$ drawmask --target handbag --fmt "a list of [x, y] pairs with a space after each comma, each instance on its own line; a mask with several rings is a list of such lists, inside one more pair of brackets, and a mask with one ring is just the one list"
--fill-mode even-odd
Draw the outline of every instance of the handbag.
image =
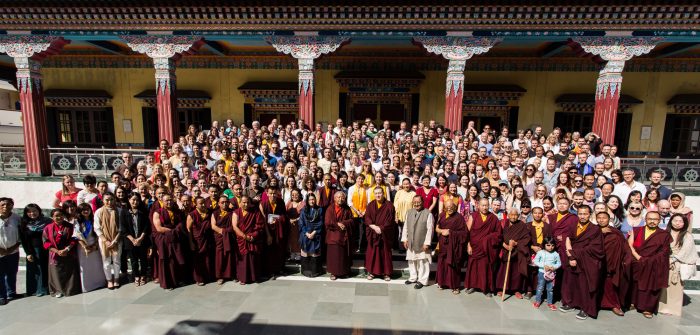
[[695, 264], [688, 264], [680, 263], [680, 276], [682, 281], [686, 281], [692, 279], [696, 274], [697, 269]]

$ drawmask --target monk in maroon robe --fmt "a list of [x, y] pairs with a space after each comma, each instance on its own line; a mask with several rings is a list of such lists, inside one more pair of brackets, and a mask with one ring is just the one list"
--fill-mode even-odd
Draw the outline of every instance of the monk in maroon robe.
[[[551, 225], [544, 220], [544, 210], [540, 207], [536, 207], [532, 209], [532, 216], [533, 220], [530, 224], [530, 235], [531, 239], [530, 254], [531, 259], [536, 253], [544, 248], [544, 238], [548, 237], [552, 237], [552, 232]], [[528, 266], [528, 278], [526, 286], [527, 288], [526, 298], [529, 299], [532, 297], [532, 292], [535, 292], [537, 288], [538, 272], [538, 267], [532, 266]]]
[[567, 261], [561, 265], [565, 268], [562, 282], [562, 304], [560, 311], [567, 312], [576, 308], [580, 310], [576, 317], [584, 321], [588, 316], [596, 318], [598, 313], [598, 302], [597, 295], [602, 276], [602, 266], [605, 254], [602, 235], [600, 228], [590, 222], [591, 208], [587, 205], [580, 205], [577, 210], [579, 221], [574, 231], [569, 235], [565, 241]]
[[488, 296], [486, 297], [491, 297], [496, 289], [495, 280], [496, 266], [498, 259], [498, 252], [501, 246], [501, 226], [496, 216], [489, 212], [489, 204], [487, 199], [481, 199], [478, 204], [478, 212], [472, 213], [467, 223], [467, 227], [469, 231], [467, 249], [469, 255], [465, 283], [467, 294], [472, 294], [476, 288]]
[[[436, 282], [440, 289], [451, 289], [454, 294], [458, 294], [461, 284], [460, 278], [464, 252], [468, 236], [467, 226], [463, 216], [457, 212], [456, 205], [451, 200], [445, 203], [444, 211], [439, 216], [436, 232], [438, 236], [439, 251], [438, 254], [438, 263], [436, 275]], [[421, 197], [417, 196], [413, 198], [414, 208], [418, 207], [423, 210]]]
[[[561, 198], [556, 202], [557, 213], [548, 215], [547, 220], [551, 227], [552, 232], [560, 258], [562, 266], [557, 272], [557, 277], [561, 278], [568, 262], [567, 258], [565, 242], [567, 237], [575, 230], [578, 223], [578, 217], [570, 212], [570, 200], [566, 198]], [[561, 296], [561, 300], [565, 300], [569, 301], [571, 297], [566, 295], [570, 292], [562, 290], [563, 280], [555, 280], [554, 297]]]
[[187, 239], [184, 224], [184, 215], [180, 212], [174, 199], [168, 194], [164, 194], [162, 200], [164, 206], [153, 213], [153, 223], [154, 227], [153, 236], [154, 242], [158, 257], [158, 273], [159, 283], [162, 288], [171, 290], [178, 286], [182, 281], [183, 269], [185, 265], [185, 254], [182, 241]]
[[672, 239], [668, 231], [658, 228], [661, 215], [657, 212], [647, 212], [645, 219], [646, 226], [634, 228], [628, 239], [634, 259], [631, 266], [632, 270], [632, 302], [637, 310], [647, 318], [652, 318], [653, 314], [657, 312], [661, 290], [668, 287], [670, 264], [669, 260], [671, 253], [670, 247]]
[[368, 204], [365, 214], [364, 220], [367, 245], [365, 260], [365, 265], [368, 280], [372, 280], [375, 276], [382, 275], [385, 281], [389, 281], [393, 272], [392, 253], [392, 249], [395, 227], [395, 210], [393, 204], [386, 199], [383, 188], [378, 187], [373, 190], [375, 199]]
[[352, 245], [353, 240], [352, 235], [354, 221], [352, 213], [350, 209], [347, 205], [347, 200], [344, 192], [336, 192], [333, 197], [334, 199], [334, 204], [329, 206], [325, 212], [324, 222], [326, 235], [325, 236], [325, 241], [327, 245], [327, 270], [331, 275], [331, 280], [335, 280], [339, 277], [344, 277], [350, 274], [352, 263], [352, 254], [354, 249]]
[[336, 189], [332, 184], [332, 177], [329, 173], [323, 175], [323, 186], [319, 187], [316, 191], [318, 202], [318, 206], [325, 210], [334, 203], [334, 196]]
[[264, 227], [266, 223], [257, 207], [253, 206], [251, 200], [248, 196], [243, 196], [239, 201], [240, 208], [234, 211], [232, 215], [232, 227], [236, 234], [237, 240], [236, 275], [240, 284], [243, 285], [256, 282], [260, 279], [261, 267], [261, 254], [266, 235]]
[[229, 280], [235, 278], [235, 251], [234, 247], [235, 239], [235, 234], [232, 227], [232, 223], [231, 212], [228, 207], [229, 203], [228, 197], [220, 194], [219, 198], [217, 208], [213, 213], [211, 217], [211, 228], [214, 233], [215, 249], [215, 256], [214, 260], [215, 268], [215, 275], [218, 285], [222, 285], [225, 280]]
[[201, 286], [212, 279], [213, 269], [214, 269], [213, 262], [214, 257], [213, 252], [213, 246], [214, 242], [210, 222], [211, 222], [210, 215], [207, 211], [206, 206], [205, 199], [198, 197], [195, 199], [196, 209], [189, 213], [187, 219], [186, 224], [190, 239], [190, 244], [192, 252], [192, 263], [193, 277], [197, 285]]
[[[153, 214], [163, 207], [162, 196], [167, 193], [169, 193], [167, 187], [158, 187], [155, 192], [155, 196], [156, 200], [152, 203], [149, 209], [149, 218], [151, 225], [151, 231], [155, 233], [155, 227], [153, 219]], [[159, 271], [158, 266], [158, 260], [157, 249], [155, 246], [155, 234], [151, 234], [151, 248], [152, 252], [150, 256], [151, 272], [152, 278], [155, 283], [159, 283], [158, 274]]]
[[601, 309], [611, 309], [613, 313], [619, 316], [625, 315], [622, 309], [626, 301], [629, 286], [630, 266], [632, 259], [630, 248], [623, 234], [619, 230], [609, 226], [610, 215], [606, 212], [601, 212], [596, 214], [596, 221], [602, 232], [605, 252], [604, 272], [603, 270], [604, 282], [600, 305]]
[[271, 186], [266, 189], [267, 199], [259, 203], [260, 211], [267, 224], [265, 226], [267, 237], [267, 244], [263, 250], [263, 261], [265, 274], [271, 276], [271, 280], [275, 280], [277, 276], [284, 275], [283, 270], [287, 257], [288, 249], [287, 251], [289, 228], [289, 223], [286, 214], [286, 208], [284, 202], [278, 195], [278, 187]]
[[[531, 242], [530, 229], [531, 227], [520, 220], [520, 211], [512, 207], [508, 213], [508, 222], [503, 229], [502, 246], [500, 253], [500, 259], [501, 263], [496, 281], [499, 296], [507, 291], [514, 291], [517, 299], [523, 299], [522, 293], [526, 288], [526, 284], [528, 273], [528, 265], [530, 261], [530, 246]], [[507, 266], [509, 259], [510, 254], [510, 267]], [[506, 287], [503, 286], [505, 281]], [[506, 270], [508, 271], [506, 278]]]

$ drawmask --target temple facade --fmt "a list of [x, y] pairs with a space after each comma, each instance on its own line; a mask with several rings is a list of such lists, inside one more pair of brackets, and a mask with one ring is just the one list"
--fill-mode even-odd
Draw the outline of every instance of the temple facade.
[[273, 118], [285, 123], [301, 119], [312, 128], [342, 119], [346, 122], [369, 119], [390, 122], [392, 126], [435, 120], [450, 130], [460, 130], [471, 120], [479, 127], [522, 129], [540, 125], [547, 132], [557, 126], [564, 132], [597, 132], [606, 142], [616, 144], [624, 156], [694, 157], [700, 155], [700, 35], [700, 5], [645, 5], [627, 1], [582, 1], [571, 7], [565, 1], [526, 5], [500, 5], [495, 1], [463, 6], [414, 4], [336, 5], [332, 2], [243, 1], [233, 7], [217, 2], [172, 1], [160, 7], [157, 1], [129, 1], [120, 5], [88, 0], [69, 3], [46, 1], [5, 2], [0, 9], [0, 75], [18, 89], [9, 95], [10, 104], [21, 110], [29, 174], [47, 174], [50, 170], [46, 147], [155, 147], [160, 139], [177, 140], [190, 124], [208, 128], [213, 120], [268, 124]]

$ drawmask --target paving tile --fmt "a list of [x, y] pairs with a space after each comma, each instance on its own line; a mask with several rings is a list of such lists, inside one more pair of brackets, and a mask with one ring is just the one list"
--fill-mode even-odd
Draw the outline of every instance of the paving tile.
[[316, 306], [314, 311], [311, 317], [312, 320], [339, 321], [350, 319], [353, 311], [353, 303], [321, 302], [319, 302]]
[[382, 283], [378, 284], [372, 283], [357, 283], [355, 289], [355, 296], [388, 296], [388, 285]]

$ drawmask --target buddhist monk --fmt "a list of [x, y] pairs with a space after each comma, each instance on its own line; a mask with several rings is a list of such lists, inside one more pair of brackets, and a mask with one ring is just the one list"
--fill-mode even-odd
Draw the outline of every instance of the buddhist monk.
[[465, 287], [467, 290], [467, 294], [471, 294], [477, 289], [484, 293], [487, 297], [492, 297], [496, 288], [495, 281], [495, 274], [498, 257], [498, 252], [501, 246], [501, 226], [496, 216], [489, 211], [489, 203], [487, 199], [480, 199], [477, 212], [471, 214], [467, 223], [467, 227], [469, 231], [469, 236], [467, 246], [468, 258], [467, 271], [465, 281]]
[[162, 199], [163, 195], [169, 193], [169, 191], [167, 187], [162, 186], [155, 189], [155, 196], [156, 200], [151, 205], [149, 209], [149, 218], [151, 225], [151, 230], [153, 233], [151, 235], [151, 252], [147, 255], [150, 259], [151, 269], [151, 274], [154, 282], [159, 284], [158, 272], [159, 274], [158, 264], [159, 264], [156, 245], [155, 247], [155, 228], [153, 218], [153, 214], [164, 206]]
[[645, 217], [646, 226], [633, 228], [628, 240], [634, 260], [632, 262], [632, 281], [631, 300], [638, 312], [642, 313], [647, 318], [652, 318], [653, 314], [657, 312], [661, 290], [668, 287], [671, 249], [670, 248], [672, 238], [668, 232], [658, 228], [661, 218], [659, 213], [649, 211]]
[[577, 319], [584, 320], [590, 317], [596, 318], [598, 313], [597, 292], [602, 275], [601, 271], [605, 253], [602, 234], [600, 228], [590, 222], [591, 208], [584, 204], [577, 207], [578, 222], [575, 230], [567, 236], [564, 243], [567, 260], [563, 265], [564, 269], [562, 288], [562, 305], [559, 309], [563, 312], [568, 312], [576, 308], [580, 310], [576, 317]]
[[[557, 277], [562, 278], [564, 269], [567, 263], [565, 243], [566, 237], [570, 235], [572, 231], [575, 231], [578, 221], [578, 217], [570, 212], [570, 200], [567, 198], [560, 198], [556, 203], [556, 207], [557, 213], [548, 215], [547, 220], [551, 227], [552, 233], [556, 243], [556, 248], [560, 255], [562, 266], [557, 272]], [[564, 297], [564, 294], [568, 294], [568, 291], [563, 293], [562, 288], [563, 280], [556, 280], [554, 291], [555, 296], [561, 296], [561, 299], [569, 301], [572, 297]]]
[[175, 201], [169, 193], [162, 196], [163, 207], [157, 210], [153, 214], [153, 223], [154, 229], [153, 236], [154, 242], [158, 255], [158, 276], [160, 286], [165, 289], [172, 290], [180, 284], [182, 280], [180, 276], [185, 263], [185, 254], [182, 248], [182, 241], [185, 237], [185, 229], [183, 226], [183, 215], [179, 210]]
[[[515, 296], [518, 300], [523, 298], [522, 292], [526, 289], [526, 285], [528, 273], [528, 265], [530, 261], [530, 246], [531, 242], [530, 231], [531, 227], [520, 220], [520, 211], [516, 208], [511, 208], [508, 212], [508, 222], [503, 229], [503, 234], [500, 255], [501, 262], [496, 282], [499, 296], [508, 291], [515, 292]], [[510, 256], [510, 266], [506, 267]], [[506, 281], [506, 288], [502, 287]]]
[[[438, 264], [436, 276], [436, 282], [440, 289], [451, 289], [454, 294], [459, 294], [461, 269], [463, 262], [464, 249], [466, 245], [468, 234], [467, 227], [463, 216], [458, 213], [455, 203], [450, 201], [445, 203], [444, 211], [440, 214], [436, 230], [438, 237], [439, 250], [438, 255]], [[419, 207], [428, 217], [428, 220], [432, 219], [432, 213], [423, 207], [423, 199], [419, 196], [415, 196], [413, 200], [413, 208], [417, 211]]]
[[214, 257], [213, 250], [214, 242], [210, 223], [211, 221], [207, 208], [205, 199], [201, 197], [197, 197], [194, 201], [197, 208], [188, 214], [186, 224], [189, 235], [190, 244], [192, 252], [193, 267], [193, 278], [198, 286], [202, 286], [212, 278], [214, 266], [213, 261]]
[[240, 284], [243, 285], [256, 282], [260, 279], [261, 265], [261, 252], [266, 238], [264, 225], [265, 221], [262, 216], [257, 207], [252, 205], [251, 200], [248, 196], [241, 196], [239, 203], [239, 208], [234, 211], [232, 215], [232, 225], [237, 237], [237, 242], [238, 254], [236, 258], [236, 275]]
[[379, 275], [383, 276], [385, 281], [390, 281], [393, 270], [392, 257], [392, 250], [393, 236], [395, 225], [395, 210], [393, 204], [386, 200], [383, 188], [378, 187], [373, 190], [375, 200], [371, 201], [367, 206], [364, 223], [366, 227], [367, 248], [365, 258], [365, 267], [368, 274], [366, 279], [370, 280]]
[[324, 222], [325, 228], [325, 242], [327, 245], [327, 270], [330, 274], [331, 280], [348, 276], [350, 273], [352, 264], [353, 240], [352, 234], [354, 221], [352, 213], [346, 202], [347, 202], [346, 196], [344, 192], [336, 192], [333, 197], [334, 199], [334, 205], [328, 207], [325, 213], [325, 218]]
[[605, 252], [604, 272], [603, 270], [604, 282], [601, 303], [600, 305], [601, 309], [611, 309], [613, 313], [619, 316], [625, 315], [622, 308], [625, 303], [629, 286], [630, 275], [631, 253], [629, 246], [624, 236], [620, 230], [610, 227], [610, 215], [604, 211], [596, 214], [596, 221], [602, 232]]
[[[409, 277], [405, 284], [409, 285], [414, 284], [414, 289], [420, 289], [428, 284], [431, 259], [430, 246], [432, 242], [434, 222], [432, 213], [423, 207], [421, 196], [414, 195], [412, 199], [412, 208], [407, 211], [405, 216], [404, 229], [402, 229], [401, 240], [406, 251], [406, 260], [408, 261]], [[464, 242], [466, 242], [466, 225], [461, 215], [453, 215], [456, 211], [453, 207], [449, 215], [442, 215], [446, 220], [450, 220], [457, 216], [461, 218], [461, 227], [465, 229]], [[450, 232], [448, 227], [444, 232], [444, 236], [448, 238]], [[459, 285], [459, 277], [456, 284]]]
[[266, 190], [267, 200], [261, 201], [259, 207], [265, 221], [265, 229], [267, 237], [265, 248], [263, 250], [263, 260], [264, 265], [263, 270], [272, 280], [276, 280], [277, 276], [284, 275], [283, 271], [287, 255], [287, 251], [289, 227], [288, 221], [286, 217], [286, 208], [284, 202], [278, 195], [278, 188], [275, 186], [269, 186]]
[[334, 196], [336, 189], [334, 185], [332, 185], [332, 177], [329, 173], [325, 173], [322, 180], [323, 185], [316, 190], [316, 194], [318, 206], [325, 210], [334, 203]]
[[[544, 221], [544, 211], [542, 207], [536, 207], [532, 209], [532, 221], [530, 224], [531, 248], [531, 257], [544, 248], [544, 238], [552, 236], [551, 225]], [[533, 292], [537, 289], [538, 272], [538, 267], [530, 266], [528, 270], [527, 292], [525, 296], [529, 300], [532, 296]]]
[[229, 198], [225, 195], [219, 195], [218, 202], [211, 216], [210, 222], [211, 228], [213, 232], [215, 244], [215, 256], [214, 261], [215, 267], [215, 275], [218, 285], [222, 285], [225, 281], [235, 278], [235, 250], [233, 246], [235, 234], [232, 228], [232, 223], [231, 212], [229, 206]]

